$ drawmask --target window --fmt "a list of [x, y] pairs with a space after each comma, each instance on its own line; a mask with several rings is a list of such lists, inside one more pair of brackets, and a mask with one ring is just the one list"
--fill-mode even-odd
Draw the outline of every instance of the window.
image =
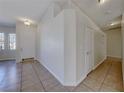
[[15, 50], [16, 48], [16, 34], [9, 34], [9, 49], [11, 50]]
[[0, 33], [0, 50], [4, 50], [5, 46], [4, 45], [4, 33]]

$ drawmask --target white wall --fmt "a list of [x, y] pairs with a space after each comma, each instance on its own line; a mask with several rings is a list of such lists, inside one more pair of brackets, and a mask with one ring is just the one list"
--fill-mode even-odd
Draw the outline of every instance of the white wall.
[[[53, 16], [53, 12], [56, 12], [53, 10], [57, 7], [54, 7], [54, 9], [50, 11], [48, 10], [45, 15], [47, 20], [43, 20], [43, 23], [41, 20], [41, 24], [38, 25], [37, 38], [37, 51], [36, 56], [39, 61], [57, 78], [58, 78], [60, 82], [64, 85], [74, 85], [72, 86], [79, 84], [87, 75], [87, 73], [85, 73], [85, 52], [84, 54], [85, 49], [84, 47], [85, 35], [86, 27], [90, 27], [94, 32], [98, 32], [105, 35], [93, 21], [87, 16], [73, 3], [69, 2], [68, 8], [66, 4], [65, 6], [66, 8], [60, 6], [59, 9], [59, 11], [57, 10], [58, 16]], [[99, 63], [100, 63], [106, 58], [106, 46], [101, 52], [105, 51], [104, 52], [103, 55], [97, 56], [100, 57]], [[64, 9], [62, 12], [60, 11], [63, 9]], [[52, 16], [49, 16], [49, 12], [50, 14]], [[106, 44], [102, 45], [105, 46]], [[58, 5], [57, 8], [58, 10]], [[48, 16], [48, 20], [47, 18]]]
[[35, 36], [37, 29], [37, 27], [33, 25], [29, 26], [25, 26], [22, 22], [18, 22], [16, 23], [16, 27], [17, 41], [17, 55], [16, 59], [18, 63], [19, 61], [20, 63], [21, 59], [30, 58], [35, 58], [35, 54], [36, 50], [35, 52], [36, 47], [35, 49], [36, 45], [36, 44], [35, 40], [36, 42], [35, 38], [36, 34]]
[[107, 55], [107, 43], [106, 40], [107, 42], [106, 38], [106, 34], [105, 33], [100, 31], [96, 31], [94, 34], [94, 63], [95, 67], [96, 67], [106, 59]]
[[59, 15], [55, 18], [54, 18], [48, 22], [44, 24], [39, 25], [38, 27], [39, 29], [38, 28], [38, 33], [42, 33], [40, 35], [41, 38], [38, 39], [40, 39], [40, 43], [39, 41], [41, 47], [40, 48], [40, 52], [38, 56], [37, 56], [40, 62], [47, 68], [62, 82], [64, 81], [64, 14], [62, 13]]
[[65, 85], [76, 85], [76, 64], [77, 66], [76, 62], [77, 60], [76, 49], [77, 46], [76, 43], [77, 45], [76, 40], [76, 14], [75, 10], [69, 9], [65, 9], [64, 12], [65, 13], [64, 20], [64, 67], [65, 65], [64, 69], [65, 75], [64, 73], [65, 77]]
[[[62, 6], [65, 6], [65, 3], [64, 2], [59, 2], [55, 1], [56, 2], [52, 2], [46, 10], [44, 14], [45, 15], [43, 15], [41, 20], [42, 24], [49, 22], [49, 20], [51, 20], [55, 17], [62, 11], [64, 7]], [[62, 4], [64, 3], [64, 5]]]
[[10, 50], [8, 46], [8, 34], [13, 33], [17, 32], [16, 31], [16, 28], [14, 27], [0, 26], [0, 32], [3, 32], [5, 36], [5, 50], [1, 50], [0, 53], [0, 60], [12, 59], [16, 59], [15, 58], [16, 51], [14, 50]]
[[[105, 36], [104, 40], [101, 36], [101, 39], [104, 41], [106, 41], [106, 37], [105, 33], [101, 30], [100, 29], [87, 15], [83, 13], [77, 5], [71, 2], [70, 3], [70, 8], [74, 8], [72, 9], [76, 10], [76, 33], [77, 31], [76, 36], [76, 43], [77, 49], [77, 53], [76, 57], [77, 55], [76, 67], [77, 65], [76, 70], [76, 75], [77, 73], [76, 77], [77, 81], [76, 80], [77, 84], [81, 82], [87, 75], [87, 73], [85, 73], [85, 54], [86, 56], [85, 51], [85, 46], [84, 48], [85, 40], [85, 32], [87, 28], [87, 27], [91, 29], [91, 30], [95, 33], [93, 34], [98, 33], [102, 36], [103, 35]], [[97, 66], [106, 59], [106, 42], [98, 44], [101, 46], [104, 46], [99, 48], [102, 48], [98, 50], [98, 48], [96, 51], [96, 46], [94, 46], [94, 48], [93, 57], [92, 57], [94, 61], [93, 60], [94, 67], [92, 68], [95, 68]], [[94, 38], [94, 45], [97, 41], [96, 38], [95, 40]], [[99, 54], [96, 55], [96, 53], [98, 53], [99, 51]]]
[[[38, 26], [37, 39], [39, 39], [40, 45], [37, 46], [38, 50], [37, 51], [37, 56], [36, 56], [39, 61], [55, 76], [63, 85], [73, 85], [75, 82], [76, 64], [75, 65], [76, 61], [76, 46], [75, 42], [76, 44], [75, 20], [75, 14], [73, 10], [64, 10], [64, 11], [59, 14], [59, 15], [52, 19], [48, 22], [43, 24], [41, 24]], [[38, 52], [39, 51], [41, 52]]]
[[76, 9], [76, 31], [77, 29], [76, 38], [76, 47], [77, 45], [76, 50], [76, 58], [77, 56], [76, 63], [76, 80], [77, 84], [81, 82], [86, 76], [87, 74], [85, 72], [85, 29], [86, 23], [84, 22], [87, 22], [87, 19], [86, 19], [84, 14], [79, 10], [79, 8], [72, 3], [72, 7], [75, 11]]
[[106, 35], [107, 33], [107, 56], [111, 57], [122, 58], [122, 41], [121, 28], [117, 28], [115, 29], [105, 31]]

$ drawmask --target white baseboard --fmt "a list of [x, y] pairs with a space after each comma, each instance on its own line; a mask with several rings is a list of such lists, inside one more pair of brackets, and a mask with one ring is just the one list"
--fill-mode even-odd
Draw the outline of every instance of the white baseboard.
[[107, 56], [107, 60], [108, 59], [115, 61], [119, 61], [122, 62], [123, 59], [119, 57], [117, 57]]
[[115, 58], [122, 59], [122, 57], [118, 56], [107, 55], [107, 57]]
[[14, 58], [7, 58], [5, 59], [0, 59], [0, 61], [4, 61], [13, 60], [17, 60]]

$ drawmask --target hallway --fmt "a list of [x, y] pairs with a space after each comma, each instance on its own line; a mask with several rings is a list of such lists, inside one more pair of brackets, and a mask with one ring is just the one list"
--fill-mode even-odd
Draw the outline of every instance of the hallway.
[[16, 64], [15, 61], [8, 61], [0, 62], [0, 92], [6, 91], [7, 92], [14, 91], [12, 92], [16, 91], [29, 92], [27, 91], [33, 92], [48, 91], [53, 92], [57, 91], [61, 92], [74, 91], [80, 92], [95, 91], [105, 91], [109, 92], [118, 91], [123, 91], [122, 85], [122, 81], [121, 62], [117, 60], [108, 59], [96, 69], [90, 73], [86, 79], [79, 85], [76, 87], [66, 87], [61, 85], [42, 65], [38, 62], [28, 62], [20, 63]]

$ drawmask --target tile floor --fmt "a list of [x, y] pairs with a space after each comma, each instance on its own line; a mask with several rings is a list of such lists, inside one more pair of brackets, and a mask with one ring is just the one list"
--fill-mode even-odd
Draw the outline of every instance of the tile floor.
[[96, 69], [90, 73], [84, 81], [82, 81], [82, 83], [76, 87], [69, 87], [61, 85], [58, 80], [51, 75], [48, 70], [43, 67], [39, 62], [28, 61], [21, 63], [16, 64], [15, 61], [8, 61], [0, 62], [0, 92], [22, 92], [61, 92], [71, 92], [69, 91], [76, 92], [93, 92], [91, 91], [98, 92], [100, 91], [105, 92], [113, 92], [118, 91], [116, 92], [123, 91], [122, 80], [121, 63], [120, 61], [108, 59]]

